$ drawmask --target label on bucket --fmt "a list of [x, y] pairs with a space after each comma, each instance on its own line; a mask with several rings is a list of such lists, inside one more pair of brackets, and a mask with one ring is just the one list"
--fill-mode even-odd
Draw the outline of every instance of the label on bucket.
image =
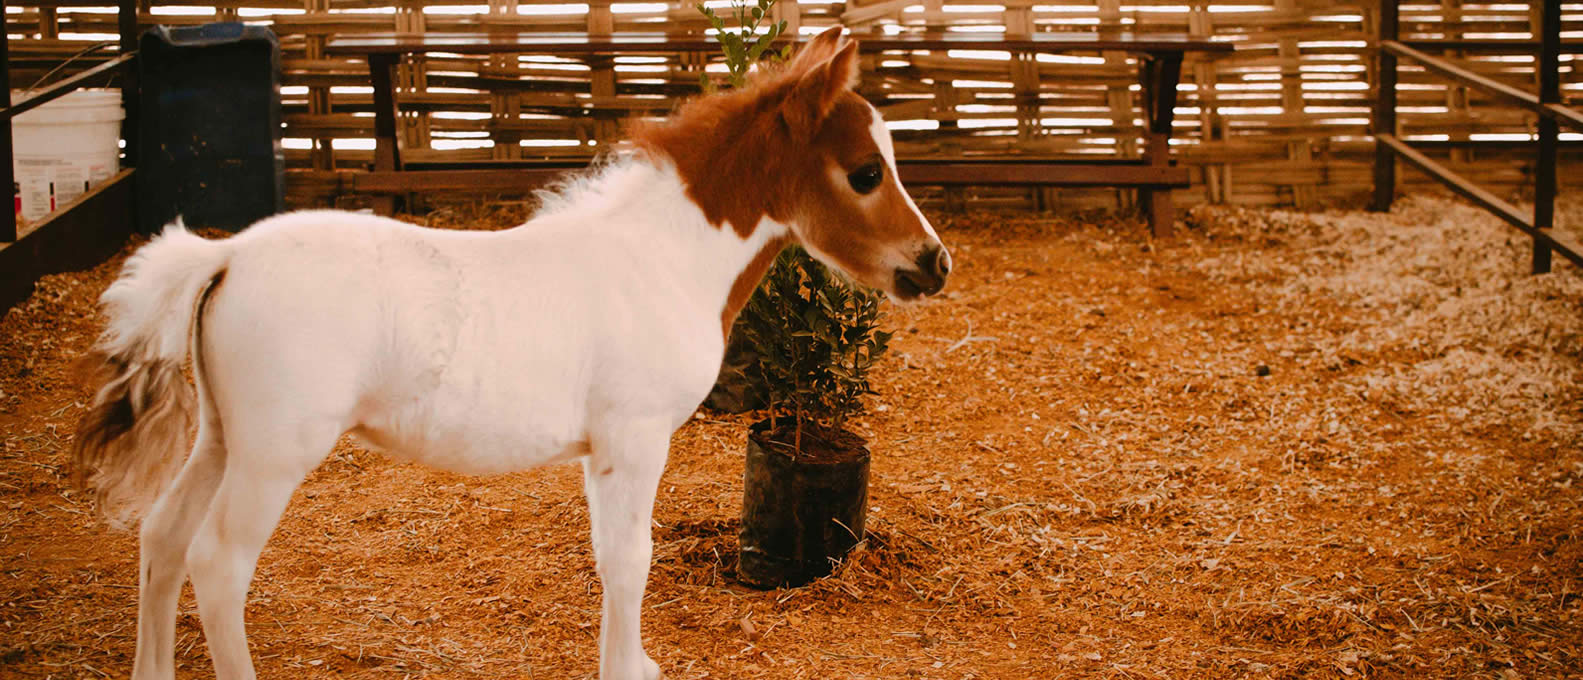
[[116, 172], [118, 167], [118, 159], [113, 159], [109, 162], [77, 162], [77, 166], [84, 169], [86, 173], [87, 185], [91, 187], [111, 178]]
[[61, 164], [54, 166], [53, 182], [55, 189], [54, 195], [56, 207], [62, 206], [79, 197], [86, 191], [89, 175], [87, 167], [76, 164]]
[[51, 209], [50, 181], [43, 178], [29, 178], [21, 181], [21, 214], [27, 221], [35, 221], [47, 215]]
[[53, 161], [47, 160], [16, 158], [14, 164], [16, 180], [20, 187], [21, 213], [27, 221], [35, 221], [49, 214], [52, 208]]
[[76, 199], [94, 187], [113, 176], [116, 168], [111, 164], [84, 160], [64, 162], [56, 159], [16, 158], [14, 164], [17, 186], [18, 213], [31, 222], [43, 217], [55, 209]]

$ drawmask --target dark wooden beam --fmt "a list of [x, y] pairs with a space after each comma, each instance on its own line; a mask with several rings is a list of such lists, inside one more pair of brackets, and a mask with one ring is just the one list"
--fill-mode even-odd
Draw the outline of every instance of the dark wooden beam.
[[898, 168], [902, 182], [907, 185], [1026, 186], [1046, 185], [1076, 187], [1120, 186], [1164, 189], [1189, 186], [1189, 172], [1188, 168], [1165, 165], [1027, 162], [1022, 163], [968, 164], [900, 164]]
[[[1403, 44], [1417, 50], [1449, 50], [1520, 54], [1535, 54], [1541, 47], [1542, 40], [1522, 39], [1438, 39], [1434, 40], [1401, 40]], [[1561, 52], [1571, 54], [1583, 53], [1583, 41], [1565, 40], [1558, 45]]]
[[[1396, 56], [1381, 49], [1377, 54], [1375, 100], [1373, 115], [1373, 132], [1377, 138], [1373, 172], [1374, 192], [1370, 210], [1381, 212], [1389, 211], [1395, 197], [1396, 160], [1390, 146], [1378, 140], [1383, 135], [1394, 135], [1396, 131], [1396, 120], [1398, 65]], [[1381, 0], [1378, 11], [1379, 44], [1396, 40], [1399, 34], [1399, 0]]]
[[343, 184], [350, 192], [381, 195], [400, 195], [409, 193], [443, 191], [470, 191], [484, 193], [511, 193], [531, 191], [542, 187], [576, 170], [562, 167], [545, 168], [414, 170], [346, 173]]
[[[139, 132], [141, 124], [141, 98], [136, 67], [130, 66], [122, 70], [122, 102], [124, 113], [122, 125], [122, 137], [125, 142], [123, 167], [135, 167], [138, 159], [139, 143]], [[134, 58], [139, 46], [138, 0], [118, 0], [118, 30], [121, 55], [126, 58]]]
[[[1186, 167], [1146, 165], [1139, 163], [1120, 164], [1100, 163], [1005, 162], [1001, 163], [936, 163], [902, 164], [898, 167], [903, 184], [924, 186], [947, 185], [1009, 186], [1051, 185], [1081, 187], [1096, 186], [1116, 186], [1164, 189], [1189, 186], [1189, 171]], [[539, 188], [583, 166], [557, 162], [547, 166], [463, 168], [457, 164], [440, 169], [346, 173], [342, 184], [348, 192], [384, 195], [439, 191], [524, 192]]]
[[[1451, 140], [1402, 140], [1419, 149], [1475, 149], [1486, 152], [1511, 151], [1531, 152], [1536, 139], [1510, 140], [1489, 140], [1453, 139]], [[1583, 140], [1557, 140], [1557, 147], [1562, 150], [1576, 151], [1583, 148]]]
[[9, 120], [25, 112], [84, 87], [88, 86], [101, 78], [106, 79], [127, 68], [135, 60], [135, 54], [125, 54], [50, 85], [33, 91], [5, 107], [0, 109], [0, 121]]
[[[396, 66], [400, 55], [392, 53], [368, 54], [368, 65], [372, 84], [375, 119], [375, 148], [373, 169], [377, 172], [399, 171], [403, 168], [397, 131], [398, 111], [395, 90]], [[373, 207], [376, 214], [393, 215], [398, 207], [399, 199], [393, 195], [384, 195], [375, 199]]]
[[1570, 237], [1537, 228], [1515, 207], [1431, 159], [1393, 135], [1383, 134], [1376, 136], [1379, 141], [1391, 147], [1393, 151], [1415, 167], [1439, 181], [1454, 192], [1479, 205], [1563, 256], [1579, 267], [1583, 267], [1583, 247]]
[[135, 214], [132, 208], [134, 197], [133, 169], [126, 169], [40, 221], [33, 230], [13, 243], [0, 244], [0, 313], [30, 296], [37, 280], [46, 275], [96, 266], [118, 251], [134, 231]]
[[519, 169], [568, 171], [584, 169], [590, 165], [594, 159], [570, 157], [571, 158], [530, 158], [508, 159], [408, 161], [403, 166], [405, 170], [414, 171], [465, 170], [476, 171], [480, 170], [503, 171]]
[[1380, 46], [1385, 52], [1413, 60], [1429, 70], [1455, 81], [1505, 99], [1509, 102], [1576, 128], [1583, 131], [1583, 114], [1555, 103], [1542, 102], [1533, 94], [1480, 75], [1442, 59], [1411, 48], [1395, 40], [1380, 40]]
[[[1557, 165], [1559, 126], [1555, 118], [1541, 116], [1537, 122], [1538, 150], [1535, 171], [1534, 228], [1546, 231], [1553, 226], [1555, 202], [1557, 191]], [[1559, 1], [1552, 0], [1543, 3], [1541, 14], [1541, 45], [1538, 57], [1537, 68], [1540, 103], [1548, 107], [1561, 103], [1559, 68], [1561, 16]], [[1549, 272], [1551, 268], [1551, 248], [1535, 238], [1531, 258], [1532, 272], [1536, 274]]]
[[[405, 54], [432, 51], [467, 54], [522, 53], [577, 55], [624, 53], [713, 52], [720, 48], [715, 38], [701, 35], [673, 35], [660, 32], [623, 32], [595, 36], [585, 32], [495, 33], [484, 34], [432, 32], [421, 34], [386, 33], [335, 38], [326, 45], [326, 56], [364, 56], [372, 54]], [[1231, 42], [1202, 39], [1179, 34], [1139, 34], [1125, 33], [1045, 32], [1016, 36], [932, 32], [923, 34], [888, 36], [857, 36], [860, 50], [867, 52], [902, 50], [1005, 50], [1029, 52], [1056, 52], [1113, 50], [1152, 53], [1182, 52], [1229, 53], [1235, 49]]]
[[1554, 119], [1559, 122], [1567, 124], [1577, 130], [1583, 131], [1583, 114], [1576, 110], [1557, 103], [1545, 103], [1541, 112], [1544, 116]]
[[[1172, 131], [1183, 54], [1178, 53], [1154, 54], [1140, 61], [1140, 89], [1148, 133], [1143, 154], [1144, 161], [1151, 167], [1169, 167], [1171, 154], [1169, 144]], [[1158, 238], [1169, 238], [1174, 228], [1175, 209], [1170, 189], [1145, 186], [1139, 192], [1141, 206], [1152, 235]]]
[[[4, 166], [0, 173], [0, 187], [11, 187], [15, 192], [16, 180], [14, 175], [12, 127], [9, 122], [9, 117], [0, 118], [0, 159]], [[8, 111], [11, 107], [9, 53], [9, 33], [0, 36], [0, 105]], [[13, 206], [8, 205], [13, 210], [6, 210], [4, 217], [0, 217], [0, 244], [14, 242], [17, 238], [16, 212]], [[0, 17], [6, 17], [6, 0], [0, 0]], [[14, 203], [14, 192], [13, 197], [8, 203]]]

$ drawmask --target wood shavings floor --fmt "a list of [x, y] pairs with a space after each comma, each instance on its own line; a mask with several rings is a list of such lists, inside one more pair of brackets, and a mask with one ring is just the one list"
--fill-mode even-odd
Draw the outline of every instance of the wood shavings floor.
[[[1390, 215], [1195, 209], [1179, 239], [1151, 243], [1135, 222], [976, 214], [936, 218], [959, 266], [945, 297], [890, 313], [897, 335], [860, 428], [874, 443], [871, 540], [839, 574], [805, 589], [759, 593], [731, 581], [746, 417], [703, 413], [677, 434], [659, 500], [646, 624], [649, 648], [673, 679], [836, 678], [1571, 677], [1583, 660], [1583, 274], [1560, 260], [1552, 276], [1527, 276], [1528, 241], [1474, 209], [1440, 198], [1409, 197]], [[255, 657], [263, 678], [593, 678], [598, 599], [577, 472], [570, 466], [491, 478], [464, 478], [394, 463], [344, 443], [299, 492], [261, 562], [248, 613]], [[92, 304], [120, 262], [54, 278], [0, 325], [0, 678], [125, 677], [135, 635], [135, 538], [96, 526], [81, 495], [71, 490], [64, 452], [84, 397], [68, 370], [98, 330]], [[209, 663], [189, 591], [178, 624], [181, 675], [202, 678]], [[432, 214], [435, 224], [510, 224], [521, 216], [513, 207], [474, 206]]]

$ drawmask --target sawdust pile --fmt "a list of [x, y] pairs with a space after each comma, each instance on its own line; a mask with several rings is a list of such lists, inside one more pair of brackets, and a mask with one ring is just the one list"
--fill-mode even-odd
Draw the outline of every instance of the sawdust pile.
[[1389, 216], [1354, 212], [1324, 214], [1201, 208], [1193, 215], [1212, 237], [1262, 240], [1281, 249], [1272, 255], [1241, 253], [1203, 258], [1196, 268], [1216, 280], [1248, 286], [1264, 303], [1286, 312], [1311, 305], [1316, 295], [1331, 299], [1348, 309], [1346, 322], [1357, 326], [1344, 334], [1315, 336], [1300, 329], [1276, 341], [1280, 352], [1309, 353], [1330, 366], [1356, 362], [1359, 354], [1388, 354], [1401, 359], [1341, 380], [1338, 386], [1365, 400], [1387, 400], [1401, 413], [1432, 413], [1474, 426], [1515, 425], [1527, 432], [1550, 431], [1565, 438], [1579, 436], [1579, 419], [1558, 417], [1557, 405], [1583, 404], [1583, 278], [1556, 256], [1557, 275], [1533, 276], [1529, 271], [1531, 240], [1478, 208], [1438, 198], [1418, 196], [1402, 200]]

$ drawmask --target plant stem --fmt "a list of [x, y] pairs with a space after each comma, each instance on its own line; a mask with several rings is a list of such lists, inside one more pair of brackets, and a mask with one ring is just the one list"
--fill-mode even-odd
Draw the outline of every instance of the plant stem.
[[804, 416], [803, 409], [799, 406], [797, 414], [794, 439], [794, 448], [799, 457], [803, 451], [801, 446]]

